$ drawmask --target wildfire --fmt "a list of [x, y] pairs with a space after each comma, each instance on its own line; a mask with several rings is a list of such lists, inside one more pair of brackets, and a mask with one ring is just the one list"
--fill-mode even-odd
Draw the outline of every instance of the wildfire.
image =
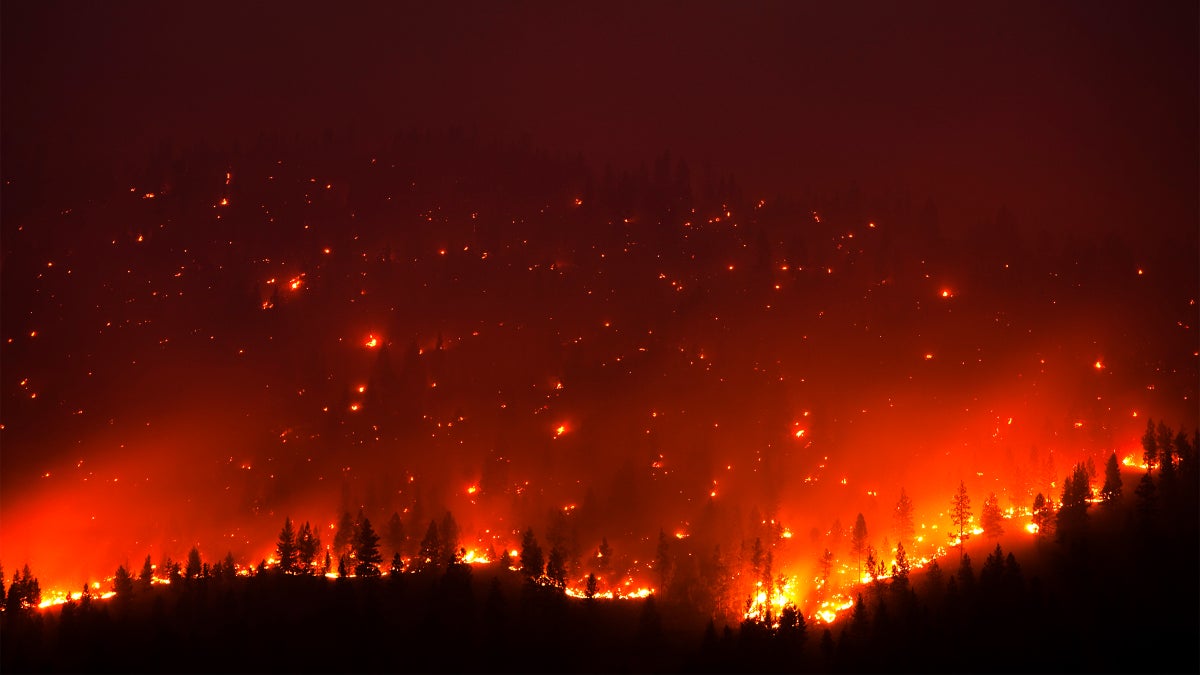
[[375, 348], [379, 345], [379, 341], [377, 337], [372, 334], [369, 334], [364, 342], [364, 346], [368, 348]]

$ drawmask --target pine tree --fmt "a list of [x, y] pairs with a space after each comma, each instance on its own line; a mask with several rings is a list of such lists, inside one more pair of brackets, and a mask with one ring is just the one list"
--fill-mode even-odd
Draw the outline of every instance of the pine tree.
[[284, 525], [279, 536], [276, 548], [279, 572], [286, 574], [292, 574], [296, 572], [298, 554], [296, 537], [290, 517], [286, 517]]
[[186, 579], [190, 581], [195, 580], [200, 577], [202, 566], [201, 556], [198, 547], [194, 546], [188, 551], [185, 572]]
[[1122, 482], [1119, 465], [1115, 450], [1107, 460], [1105, 470], [1105, 480], [1101, 492], [1101, 496], [1106, 504], [1111, 504], [1116, 502], [1120, 498], [1122, 491]]
[[1174, 473], [1174, 456], [1175, 450], [1173, 440], [1175, 435], [1170, 428], [1160, 419], [1156, 427], [1156, 443], [1158, 460], [1159, 466], [1162, 471], [1164, 476]]
[[566, 572], [565, 568], [566, 558], [565, 553], [560, 545], [555, 545], [551, 548], [546, 567], [546, 575], [552, 585], [557, 588], [564, 589], [566, 584], [565, 576]]
[[459, 553], [459, 528], [451, 513], [447, 511], [444, 516], [439, 531], [439, 539], [441, 547], [439, 562], [446, 565], [452, 564], [456, 560]]
[[905, 489], [901, 488], [899, 499], [895, 507], [895, 511], [896, 531], [900, 540], [906, 540], [911, 541], [915, 534], [914, 516], [913, 515], [914, 508], [911, 500], [908, 496]]
[[442, 547], [438, 526], [435, 520], [431, 520], [426, 533], [421, 542], [419, 554], [419, 567], [422, 569], [434, 569], [438, 567], [441, 561]]
[[832, 552], [827, 547], [819, 560], [821, 575], [821, 597], [824, 597], [828, 591], [829, 582], [832, 570], [833, 558]]
[[113, 585], [113, 590], [119, 600], [126, 600], [132, 597], [134, 591], [133, 578], [123, 565], [118, 567], [114, 576]]
[[297, 539], [297, 565], [307, 574], [311, 574], [315, 561], [317, 553], [321, 548], [321, 544], [320, 539], [313, 530], [309, 522], [306, 521], [301, 527]]
[[403, 563], [398, 551], [393, 554], [389, 571], [389, 576], [399, 575], [403, 570]]
[[1143, 452], [1143, 462], [1147, 467], [1147, 471], [1151, 471], [1157, 466], [1158, 460], [1158, 450], [1156, 440], [1156, 431], [1153, 419], [1147, 418], [1147, 426], [1142, 438]]
[[[672, 579], [673, 566], [670, 550], [670, 542], [664, 531], [660, 529], [655, 561], [655, 567], [658, 577], [658, 592], [665, 595], [667, 591], [668, 586]], [[756, 572], [760, 569], [756, 566]]]
[[357, 535], [355, 523], [350, 513], [346, 510], [340, 518], [333, 542], [334, 550], [339, 556], [349, 551], [357, 537]]
[[148, 591], [152, 586], [154, 573], [153, 566], [151, 562], [151, 556], [147, 555], [145, 559], [138, 578], [138, 582], [139, 590], [144, 591]]
[[376, 577], [381, 575], [379, 565], [383, 562], [378, 547], [379, 537], [372, 528], [369, 519], [363, 517], [354, 548], [357, 561], [355, 568], [356, 575], [360, 577]]
[[598, 587], [598, 580], [595, 573], [589, 573], [586, 581], [585, 590], [585, 598], [591, 600], [595, 597]]
[[960, 481], [960, 485], [952, 500], [950, 514], [952, 522], [957, 529], [960, 549], [960, 560], [963, 554], [963, 545], [967, 537], [972, 515], [969, 496], [966, 490], [964, 481]]
[[1085, 467], [1081, 464], [1077, 464], [1070, 475], [1064, 478], [1060, 505], [1056, 520], [1056, 526], [1057, 536], [1060, 541], [1079, 535], [1087, 523], [1087, 500], [1090, 496], [1090, 489]]
[[894, 589], [903, 590], [907, 589], [911, 570], [911, 564], [909, 561], [902, 541], [898, 541], [897, 545], [895, 562], [892, 571], [892, 586]]
[[990, 538], [995, 538], [1003, 535], [1003, 515], [996, 495], [993, 491], [984, 502], [981, 513], [981, 524], [986, 536]]
[[398, 512], [393, 512], [388, 521], [384, 534], [383, 541], [388, 550], [394, 553], [404, 551], [405, 535], [403, 524]]
[[1032, 522], [1037, 528], [1039, 537], [1046, 537], [1052, 534], [1054, 521], [1052, 507], [1043, 494], [1039, 492], [1034, 499], [1032, 510]]
[[544, 569], [544, 562], [542, 550], [538, 544], [531, 526], [524, 534], [520, 554], [521, 573], [531, 581], [536, 581], [542, 576]]
[[866, 523], [862, 513], [858, 513], [852, 530], [851, 547], [851, 551], [855, 558], [855, 562], [858, 569], [858, 576], [861, 577], [862, 573], [862, 559], [866, 551], [868, 544], [868, 532]]
[[606, 537], [603, 537], [600, 545], [597, 550], [595, 565], [597, 571], [602, 575], [606, 575], [612, 564], [612, 550], [608, 542]]

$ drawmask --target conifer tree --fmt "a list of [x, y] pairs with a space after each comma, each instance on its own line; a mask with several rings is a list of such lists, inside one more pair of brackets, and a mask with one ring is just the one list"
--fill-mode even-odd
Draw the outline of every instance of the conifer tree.
[[456, 522], [451, 513], [447, 511], [444, 516], [439, 530], [440, 552], [440, 556], [438, 560], [440, 564], [448, 565], [455, 562], [459, 553], [459, 529]]
[[307, 574], [311, 575], [317, 554], [321, 547], [320, 538], [313, 530], [310, 524], [307, 520], [301, 527], [297, 539], [297, 566]]
[[950, 514], [952, 522], [957, 529], [961, 559], [963, 552], [963, 548], [970, 524], [972, 515], [969, 496], [965, 487], [965, 483], [960, 480], [960, 485], [952, 500]]
[[892, 587], [896, 589], [903, 590], [908, 587], [911, 564], [909, 561], [902, 541], [898, 541], [897, 545], [895, 562], [893, 566], [892, 583]]
[[296, 537], [290, 517], [286, 517], [284, 525], [280, 533], [276, 548], [279, 572], [286, 574], [292, 574], [296, 572], [298, 554]]
[[132, 597], [134, 589], [133, 582], [133, 578], [123, 565], [118, 567], [113, 579], [113, 590], [119, 600], [126, 600]]
[[355, 523], [350, 513], [346, 510], [341, 517], [338, 524], [333, 542], [334, 550], [339, 556], [349, 551], [352, 547], [357, 535]]
[[1081, 464], [1076, 464], [1071, 474], [1064, 479], [1060, 504], [1056, 519], [1056, 528], [1057, 536], [1060, 541], [1070, 537], [1078, 536], [1086, 525], [1087, 521], [1087, 500], [1090, 496], [1090, 488], [1085, 467]]
[[1105, 480], [1101, 492], [1101, 496], [1106, 504], [1111, 504], [1120, 498], [1122, 491], [1122, 480], [1120, 474], [1120, 468], [1115, 450], [1107, 460], [1105, 470]]
[[1039, 492], [1034, 499], [1032, 510], [1032, 518], [1033, 524], [1037, 526], [1039, 537], [1046, 537], [1052, 534], [1054, 522], [1052, 506], [1042, 493]]
[[[672, 579], [673, 566], [670, 551], [670, 542], [664, 531], [660, 529], [655, 561], [655, 568], [658, 578], [658, 592], [665, 595], [668, 587]], [[757, 564], [754, 571], [758, 572], [760, 568]], [[756, 545], [760, 546], [760, 542], [756, 541]], [[757, 551], [761, 554], [761, 547]]]
[[896, 531], [900, 541], [906, 540], [911, 541], [915, 533], [915, 528], [913, 514], [914, 507], [903, 486], [900, 492], [900, 496], [895, 508]]
[[405, 538], [405, 533], [403, 523], [398, 512], [394, 511], [388, 521], [384, 532], [383, 541], [388, 550], [394, 553], [400, 552], [404, 550]]
[[559, 544], [551, 547], [546, 566], [546, 575], [552, 585], [557, 588], [564, 589], [566, 584], [566, 568], [565, 570], [566, 558], [565, 553]]
[[361, 522], [354, 548], [357, 563], [355, 567], [355, 574], [360, 577], [377, 577], [381, 574], [379, 565], [383, 562], [378, 548], [379, 538], [371, 526], [369, 519], [364, 517]]
[[993, 491], [984, 502], [981, 513], [981, 524], [986, 536], [990, 538], [995, 538], [1003, 535], [1003, 514], [1000, 508], [998, 498]]
[[139, 590], [144, 591], [149, 590], [153, 582], [154, 571], [150, 555], [146, 555], [145, 559], [138, 578], [138, 582]]
[[855, 562], [858, 569], [858, 574], [861, 578], [862, 570], [862, 560], [863, 556], [866, 552], [868, 544], [868, 532], [866, 523], [862, 513], [858, 513], [853, 527], [851, 541], [851, 551], [855, 558]]
[[1147, 426], [1142, 438], [1143, 454], [1143, 462], [1147, 467], [1147, 471], [1151, 471], [1157, 466], [1158, 460], [1158, 451], [1156, 439], [1156, 431], [1153, 419], [1147, 418]]
[[585, 599], [592, 600], [595, 596], [598, 589], [598, 580], [594, 572], [588, 574], [585, 587]]
[[538, 544], [532, 526], [524, 533], [520, 555], [521, 573], [531, 581], [536, 581], [542, 576], [544, 569], [544, 562], [542, 550]]
[[422, 569], [432, 569], [436, 568], [440, 565], [442, 556], [442, 545], [439, 533], [439, 529], [436, 521], [431, 520], [427, 531], [420, 544], [419, 559], [420, 560], [419, 567]]
[[193, 546], [188, 552], [185, 570], [186, 579], [190, 581], [199, 578], [202, 570], [202, 565], [201, 556], [197, 546]]

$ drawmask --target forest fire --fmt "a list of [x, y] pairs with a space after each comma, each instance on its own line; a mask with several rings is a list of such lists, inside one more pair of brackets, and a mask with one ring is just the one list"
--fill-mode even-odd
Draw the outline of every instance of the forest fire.
[[[119, 649], [58, 649], [59, 642], [113, 634], [154, 635], [143, 671], [213, 643], [195, 663], [286, 669], [298, 655], [240, 659], [320, 622], [330, 647], [403, 636], [403, 646], [310, 669], [486, 671], [544, 637], [547, 669], [592, 654], [599, 670], [955, 670], [1029, 626], [1028, 650], [1060, 655], [1037, 665], [1105, 671], [1104, 652], [1088, 647], [1074, 664], [1055, 636], [1141, 634], [1124, 617], [1162, 617], [1173, 579], [1155, 577], [1141, 599], [1084, 588], [1123, 566], [1147, 577], [1143, 550], [1179, 557], [1199, 461], [1195, 85], [1193, 8], [1028, 11], [973, 7], [959, 18], [908, 5], [875, 22], [833, 5], [744, 8], [703, 2], [678, 17], [662, 8], [486, 13], [371, 6], [324, 18], [255, 4], [220, 22], [168, 8], [150, 17], [109, 5], [61, 14], [20, 0], [3, 21], [5, 111], [0, 250], [0, 616], [7, 653], [47, 646], [42, 662], [0, 655], [4, 670], [84, 670]], [[717, 35], [728, 41], [720, 59], [680, 37]], [[224, 45], [198, 60], [192, 47], [217, 33]], [[1117, 35], [1137, 37], [1135, 55], [1116, 51]], [[848, 34], [858, 35], [855, 60], [838, 55]], [[919, 654], [934, 660], [887, 663], [884, 655]], [[1160, 645], [1176, 635], [1144, 621]]]

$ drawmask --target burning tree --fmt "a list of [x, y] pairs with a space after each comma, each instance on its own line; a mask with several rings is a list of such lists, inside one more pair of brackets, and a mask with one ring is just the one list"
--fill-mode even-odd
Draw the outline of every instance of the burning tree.
[[960, 480], [960, 485], [952, 500], [950, 513], [952, 522], [958, 531], [958, 543], [960, 550], [960, 560], [963, 554], [962, 546], [968, 533], [972, 514], [970, 504], [970, 499], [965, 487], [965, 483]]

